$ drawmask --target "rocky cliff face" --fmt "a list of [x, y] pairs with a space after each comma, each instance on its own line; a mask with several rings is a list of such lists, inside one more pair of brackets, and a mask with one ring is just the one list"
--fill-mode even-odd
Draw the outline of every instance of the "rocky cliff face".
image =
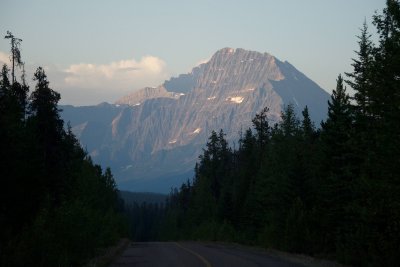
[[[325, 118], [329, 95], [317, 85], [287, 62], [282, 62], [270, 55], [242, 49], [225, 48], [216, 52], [209, 62], [194, 68], [191, 73], [172, 78], [156, 88], [145, 88], [122, 98], [115, 103], [119, 106], [108, 107], [116, 115], [107, 121], [103, 121], [101, 134], [95, 131], [98, 136], [85, 144], [94, 159], [107, 165], [111, 164], [120, 187], [125, 189], [155, 191], [166, 191], [172, 186], [178, 186], [182, 179], [182, 174], [185, 179], [189, 178], [195, 162], [212, 130], [224, 129], [228, 140], [236, 140], [240, 129], [244, 130], [251, 126], [251, 119], [264, 107], [270, 107], [269, 117], [272, 122], [278, 122], [283, 105], [292, 103], [299, 112], [307, 105], [313, 120], [317, 122]], [[85, 134], [93, 132], [88, 126], [94, 125], [90, 120], [82, 121], [84, 114], [79, 123], [74, 123], [73, 118], [69, 119], [82, 140], [90, 140]], [[99, 111], [105, 108], [98, 107]]]

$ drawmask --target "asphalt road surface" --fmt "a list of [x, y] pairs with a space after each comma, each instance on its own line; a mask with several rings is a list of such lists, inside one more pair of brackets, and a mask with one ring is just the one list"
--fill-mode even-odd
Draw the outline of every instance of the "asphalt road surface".
[[294, 263], [269, 254], [267, 252], [259, 251], [249, 248], [238, 246], [209, 243], [187, 242], [145, 242], [143, 243], [131, 243], [123, 253], [112, 263], [111, 267], [126, 267], [131, 266], [146, 267], [150, 266], [197, 267], [245, 267], [250, 266], [297, 267], [305, 266], [298, 263]]

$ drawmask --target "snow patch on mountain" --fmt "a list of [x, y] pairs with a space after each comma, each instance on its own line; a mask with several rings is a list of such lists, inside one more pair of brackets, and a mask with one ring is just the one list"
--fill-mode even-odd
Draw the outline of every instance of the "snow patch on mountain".
[[244, 99], [245, 98], [241, 96], [237, 96], [235, 97], [231, 97], [227, 98], [227, 102], [228, 101], [238, 104], [242, 103]]
[[197, 128], [191, 133], [194, 134], [199, 134], [201, 132], [201, 128]]

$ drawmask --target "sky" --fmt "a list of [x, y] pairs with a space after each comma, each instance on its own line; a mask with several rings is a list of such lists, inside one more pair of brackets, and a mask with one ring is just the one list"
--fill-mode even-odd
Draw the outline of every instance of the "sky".
[[[195, 66], [207, 60], [218, 50], [225, 47], [240, 48], [272, 54], [280, 60], [289, 62], [328, 92], [335, 88], [337, 75], [351, 70], [351, 61], [357, 49], [357, 37], [365, 19], [370, 27], [370, 33], [375, 32], [371, 21], [375, 11], [381, 12], [385, 5], [385, 0], [247, 0], [197, 0], [115, 0], [111, 1], [95, 0], [0, 0], [0, 35], [10, 31], [17, 37], [23, 39], [21, 46], [22, 58], [26, 65], [27, 75], [31, 78], [38, 65], [45, 68], [51, 88], [61, 93], [61, 104], [90, 105], [106, 102], [112, 103], [123, 95], [146, 86], [157, 86], [170, 77], [189, 72]], [[10, 47], [9, 39], [0, 39], [0, 62], [8, 62]], [[32, 88], [35, 83], [29, 78]]]

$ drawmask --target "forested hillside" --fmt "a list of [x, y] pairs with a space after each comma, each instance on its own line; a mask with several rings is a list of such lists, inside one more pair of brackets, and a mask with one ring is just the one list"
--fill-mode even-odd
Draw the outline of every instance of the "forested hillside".
[[[362, 28], [358, 40], [359, 48], [353, 61], [353, 71], [337, 78], [337, 85], [329, 101], [328, 118], [319, 127], [310, 120], [308, 109], [304, 109], [300, 118], [295, 113], [292, 105], [288, 105], [282, 113], [282, 121], [271, 126], [267, 120], [268, 108], [257, 114], [253, 121], [253, 127], [241, 133], [239, 144], [233, 149], [229, 147], [223, 131], [212, 133], [195, 169], [195, 176], [192, 182], [185, 183], [177, 190], [171, 192], [162, 223], [157, 225], [159, 238], [170, 240], [192, 239], [233, 241], [332, 258], [357, 266], [397, 266], [400, 261], [400, 193], [400, 6], [398, 1], [387, 1], [387, 5], [382, 14], [377, 14], [372, 18], [379, 38], [379, 43], [372, 43], [366, 24]], [[346, 84], [354, 90], [354, 96], [349, 96], [346, 90]]]
[[100, 166], [94, 165], [70, 130], [65, 130], [59, 115], [58, 104], [60, 94], [51, 89], [44, 70], [40, 66], [34, 74], [35, 88], [28, 98], [29, 89], [25, 82], [24, 71], [20, 82], [15, 78], [15, 69], [23, 66], [19, 46], [20, 40], [9, 33], [12, 45], [11, 54], [13, 63], [10, 78], [9, 67], [5, 65], [1, 68], [0, 87], [0, 185], [0, 266], [78, 266], [84, 264], [88, 258], [98, 253], [98, 249], [114, 243], [125, 232], [126, 226], [119, 212], [122, 207], [118, 194], [115, 182], [110, 169], [102, 170]]

